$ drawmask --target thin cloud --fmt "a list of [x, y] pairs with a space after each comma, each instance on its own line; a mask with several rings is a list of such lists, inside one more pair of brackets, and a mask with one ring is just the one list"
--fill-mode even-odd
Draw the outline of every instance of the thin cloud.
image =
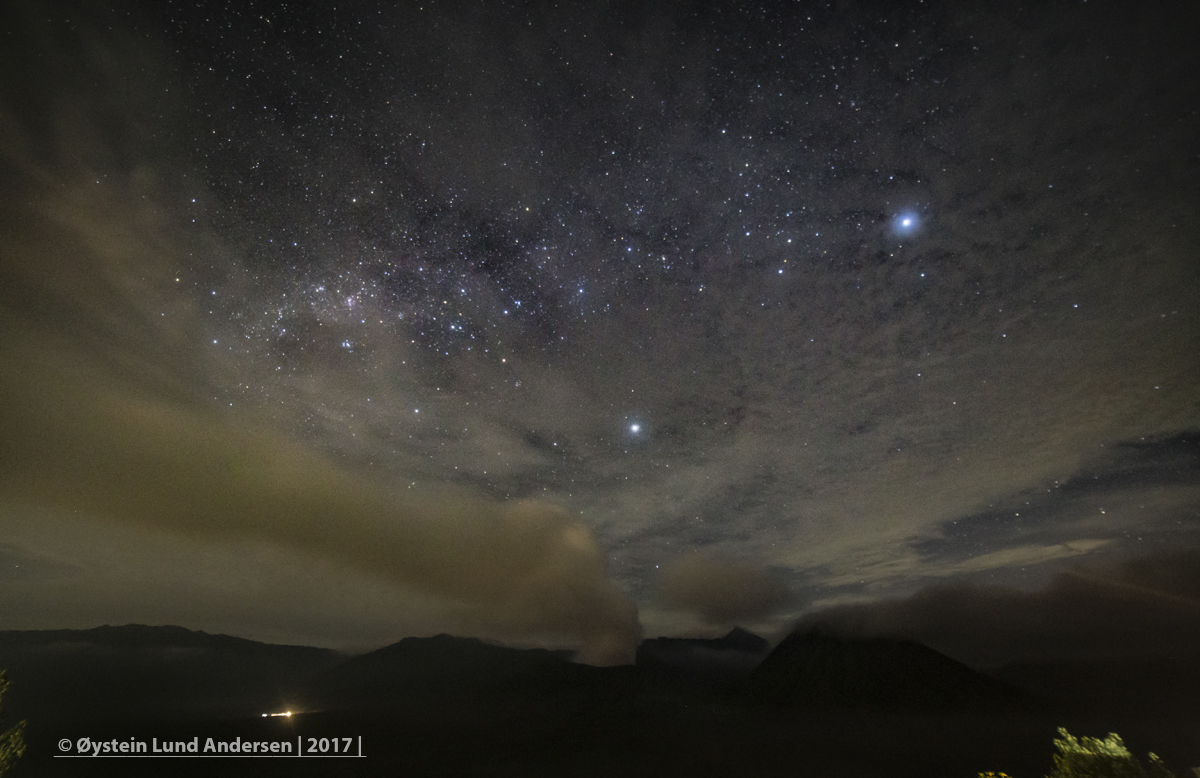
[[634, 604], [606, 579], [604, 558], [588, 529], [555, 506], [533, 503], [497, 504], [453, 496], [427, 501], [401, 501], [368, 479], [343, 471], [318, 453], [270, 432], [251, 432], [201, 412], [146, 395], [99, 372], [67, 373], [10, 352], [6, 362], [20, 367], [2, 377], [0, 491], [9, 505], [75, 510], [114, 521], [152, 526], [213, 542], [266, 541], [333, 560], [471, 608], [479, 622], [518, 633], [567, 635], [579, 643], [583, 662], [606, 663], [630, 661], [641, 632]]
[[1033, 591], [967, 582], [943, 583], [925, 588], [912, 596], [870, 603], [832, 607], [804, 616], [800, 627], [819, 625], [847, 635], [905, 637], [921, 641], [964, 661], [980, 664], [997, 664], [1025, 657], [1100, 656], [1194, 656], [1200, 643], [1200, 550], [1190, 550], [1145, 557], [1114, 567], [1082, 568], [1056, 576], [1045, 588]]
[[685, 557], [669, 563], [662, 575], [660, 583], [660, 599], [667, 608], [693, 613], [709, 624], [720, 625], [745, 624], [771, 616], [790, 602], [787, 588], [776, 576], [759, 567], [741, 562], [708, 557]]

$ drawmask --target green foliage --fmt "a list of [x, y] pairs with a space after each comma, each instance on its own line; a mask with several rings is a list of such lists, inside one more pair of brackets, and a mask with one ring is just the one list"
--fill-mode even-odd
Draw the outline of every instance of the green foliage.
[[1058, 728], [1059, 737], [1053, 741], [1060, 753], [1054, 756], [1055, 770], [1046, 778], [1175, 778], [1154, 753], [1148, 755], [1149, 766], [1143, 766], [1124, 745], [1119, 735], [1111, 732], [1105, 740], [1091, 737], [1076, 738], [1068, 733], [1065, 728]]
[[[22, 721], [0, 734], [0, 775], [7, 773], [15, 764], [25, 751], [24, 732], [26, 722]], [[0, 671], [0, 724], [3, 720], [3, 696], [9, 687], [6, 671]]]

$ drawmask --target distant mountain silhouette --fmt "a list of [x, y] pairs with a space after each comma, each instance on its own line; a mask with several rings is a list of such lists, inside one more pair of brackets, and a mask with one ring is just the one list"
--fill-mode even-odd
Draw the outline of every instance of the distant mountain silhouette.
[[864, 709], [882, 712], [927, 712], [934, 713], [1003, 711], [1030, 706], [1028, 696], [915, 641], [895, 639], [844, 639], [815, 630], [790, 635], [775, 648], [750, 675], [744, 687], [748, 699], [790, 706], [835, 709]]
[[343, 660], [342, 654], [323, 649], [269, 644], [223, 635], [215, 635], [172, 626], [124, 625], [81, 630], [0, 631], [0, 668], [8, 669], [12, 687], [6, 706], [15, 715], [47, 716], [87, 715], [88, 711], [178, 713], [197, 711], [243, 713], [277, 707], [312, 675]]
[[765, 656], [769, 648], [769, 643], [764, 639], [739, 627], [735, 628], [723, 637], [710, 639], [698, 638], [682, 638], [662, 637], [643, 640], [638, 649], [651, 652], [676, 648], [702, 648], [717, 651], [728, 651], [761, 654]]
[[767, 640], [759, 636], [745, 630], [740, 627], [734, 627], [727, 635], [713, 642], [714, 646], [721, 649], [766, 654], [770, 648]]
[[56, 630], [0, 631], [0, 650], [26, 650], [37, 647], [55, 647], [62, 649], [72, 646], [80, 647], [124, 649], [191, 648], [245, 655], [285, 652], [333, 658], [340, 656], [337, 652], [311, 647], [272, 644], [221, 634], [212, 634], [171, 625], [155, 626], [128, 624], [121, 626], [106, 625], [84, 630]]
[[769, 651], [769, 644], [766, 640], [736, 626], [731, 632], [720, 638], [711, 639], [663, 637], [645, 640], [639, 645], [636, 656], [636, 662], [639, 667], [651, 670], [666, 670], [687, 675], [717, 678], [733, 678], [745, 676], [759, 664]]
[[498, 691], [511, 687], [520, 680], [545, 679], [563, 680], [582, 671], [570, 662], [572, 652], [541, 649], [517, 649], [489, 644], [475, 638], [462, 638], [442, 634], [428, 638], [409, 638], [369, 653], [349, 659], [321, 673], [309, 686], [310, 697], [324, 705], [361, 701], [379, 701], [405, 694], [434, 691], [440, 693]]
[[307, 711], [462, 705], [469, 701], [579, 706], [626, 707], [652, 700], [654, 704], [716, 703], [858, 709], [886, 712], [992, 710], [1021, 704], [1022, 694], [918, 643], [900, 640], [845, 640], [814, 632], [791, 635], [768, 654], [766, 640], [738, 628], [717, 639], [658, 638], [642, 642], [635, 666], [600, 668], [574, 663], [568, 651], [510, 648], [447, 635], [406, 640], [351, 658], [324, 649], [277, 645], [172, 627], [125, 626], [82, 630], [0, 632], [0, 668], [8, 668], [13, 685], [7, 708], [13, 715], [54, 718], [108, 714], [249, 715], [285, 707]]

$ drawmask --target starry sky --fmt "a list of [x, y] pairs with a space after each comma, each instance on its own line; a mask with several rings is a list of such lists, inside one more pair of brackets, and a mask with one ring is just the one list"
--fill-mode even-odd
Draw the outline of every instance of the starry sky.
[[[1003, 3], [350, 3], [128, 2], [108, 4], [4, 3], [0, 91], [0, 618], [7, 628], [60, 628], [137, 621], [354, 650], [442, 630], [523, 644], [579, 646], [586, 662], [627, 661], [639, 635], [720, 633], [736, 622], [772, 635], [819, 613], [898, 613], [953, 596], [1018, 611], [1022, 597], [1072, 590], [1072, 607], [1133, 587], [1195, 622], [1200, 611], [1200, 88], [1190, 47], [1199, 31], [1195, 13], [1109, 2]], [[1106, 639], [1100, 615], [1088, 639]]]

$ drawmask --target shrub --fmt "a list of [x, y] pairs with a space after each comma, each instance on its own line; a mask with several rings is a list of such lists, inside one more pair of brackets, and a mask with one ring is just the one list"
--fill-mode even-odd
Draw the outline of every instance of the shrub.
[[[25, 751], [24, 734], [25, 722], [22, 721], [0, 734], [0, 776], [8, 772]], [[9, 686], [6, 671], [0, 671], [0, 726], [3, 721], [3, 709], [2, 704], [3, 696]]]
[[1154, 753], [1148, 755], [1148, 766], [1143, 766], [1124, 745], [1119, 735], [1111, 733], [1103, 740], [1091, 737], [1076, 738], [1068, 733], [1065, 728], [1058, 728], [1059, 737], [1053, 741], [1060, 753], [1054, 756], [1055, 768], [1047, 778], [1175, 778]]

